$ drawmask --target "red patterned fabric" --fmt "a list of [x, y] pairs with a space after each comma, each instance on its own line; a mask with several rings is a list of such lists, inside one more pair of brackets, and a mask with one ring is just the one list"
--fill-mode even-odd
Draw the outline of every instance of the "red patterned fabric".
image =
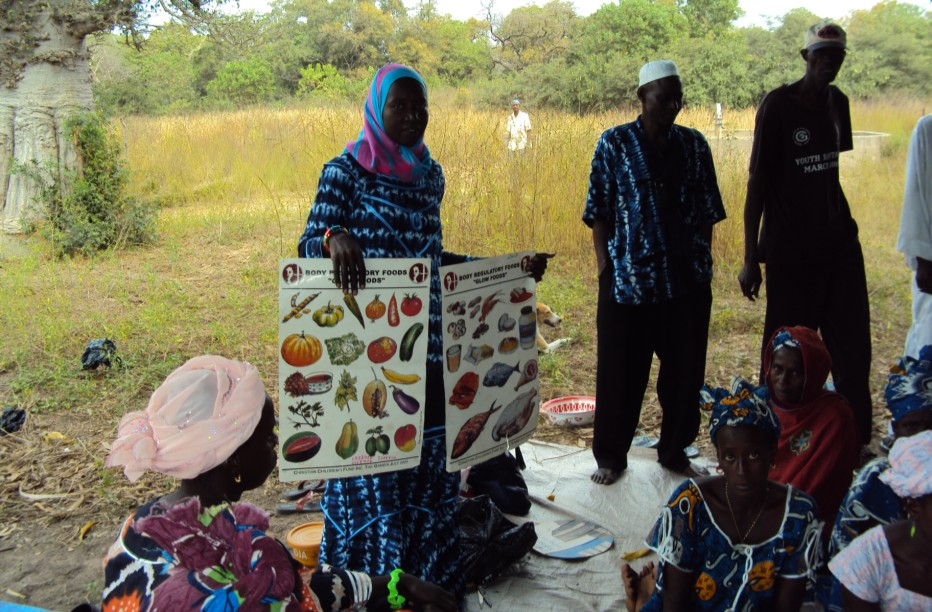
[[823, 389], [831, 367], [831, 359], [823, 341], [814, 330], [803, 327], [781, 327], [775, 333], [769, 344], [764, 360], [764, 370], [767, 374], [768, 388], [771, 384], [769, 372], [773, 353], [773, 339], [783, 331], [787, 331], [799, 343], [805, 375], [803, 394], [799, 403], [779, 405], [771, 398], [771, 403], [780, 422], [781, 431], [775, 464], [769, 475], [772, 480], [793, 485], [811, 495], [817, 502], [821, 518], [830, 528], [858, 464], [860, 447], [851, 410], [843, 395]]

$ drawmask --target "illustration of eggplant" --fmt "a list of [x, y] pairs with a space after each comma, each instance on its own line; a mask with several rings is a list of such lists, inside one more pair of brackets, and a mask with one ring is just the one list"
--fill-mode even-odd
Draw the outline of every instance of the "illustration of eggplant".
[[520, 395], [509, 404], [501, 414], [492, 432], [492, 439], [496, 441], [513, 436], [520, 432], [529, 423], [534, 408], [537, 403], [537, 390], [533, 389]]
[[461, 428], [455, 439], [451, 455], [451, 459], [457, 459], [467, 452], [480, 435], [492, 413], [502, 407], [500, 406], [496, 407], [494, 400], [490, 409], [486, 412], [475, 415], [467, 420]]
[[394, 385], [389, 385], [392, 390], [392, 395], [394, 400], [402, 411], [408, 414], [414, 414], [419, 410], [420, 406], [418, 400], [406, 393]]

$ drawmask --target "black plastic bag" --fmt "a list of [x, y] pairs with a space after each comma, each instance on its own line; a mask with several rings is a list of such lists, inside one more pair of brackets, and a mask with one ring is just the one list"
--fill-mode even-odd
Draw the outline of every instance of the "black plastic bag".
[[528, 522], [519, 526], [509, 521], [487, 495], [483, 495], [472, 498], [461, 498], [458, 503], [457, 516], [459, 523], [461, 551], [467, 586], [480, 586], [499, 576], [513, 564], [521, 559], [531, 551], [538, 538], [533, 523]]
[[504, 513], [520, 516], [526, 516], [530, 509], [531, 503], [528, 497], [528, 488], [519, 469], [520, 463], [509, 452], [503, 454], [471, 467], [466, 481], [472, 491], [477, 495], [488, 495], [499, 509]]
[[122, 359], [116, 354], [117, 348], [113, 340], [107, 338], [93, 339], [88, 343], [81, 358], [82, 368], [86, 370], [90, 369], [95, 370], [102, 365], [110, 368], [114, 363], [118, 365], [122, 364]]
[[20, 408], [11, 406], [3, 407], [0, 417], [0, 436], [17, 432], [21, 429], [26, 419], [26, 411]]

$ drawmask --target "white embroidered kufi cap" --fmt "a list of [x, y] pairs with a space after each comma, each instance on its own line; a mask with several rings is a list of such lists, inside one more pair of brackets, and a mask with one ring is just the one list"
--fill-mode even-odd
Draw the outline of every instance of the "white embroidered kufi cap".
[[657, 80], [672, 76], [680, 77], [676, 64], [671, 60], [657, 60], [645, 64], [640, 70], [638, 88]]

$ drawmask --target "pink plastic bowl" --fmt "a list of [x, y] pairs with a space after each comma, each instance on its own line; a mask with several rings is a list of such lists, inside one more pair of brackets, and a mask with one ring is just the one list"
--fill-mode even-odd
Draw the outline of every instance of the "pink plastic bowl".
[[595, 411], [595, 398], [591, 396], [569, 396], [550, 400], [542, 404], [541, 411], [551, 423], [561, 426], [585, 426], [593, 424]]

